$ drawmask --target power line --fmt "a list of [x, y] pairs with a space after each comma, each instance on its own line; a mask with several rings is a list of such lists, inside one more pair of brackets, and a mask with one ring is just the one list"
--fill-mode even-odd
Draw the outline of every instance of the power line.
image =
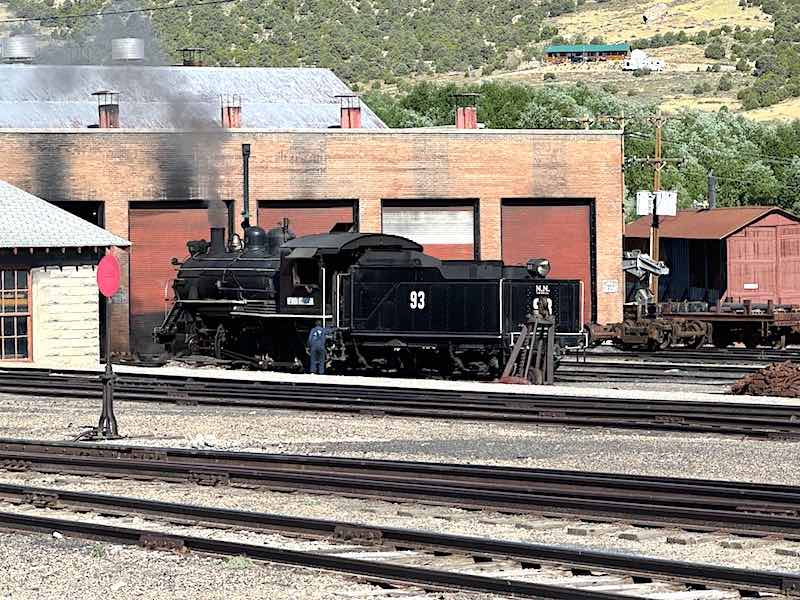
[[239, 1], [240, 0], [204, 0], [206, 1], [190, 2], [166, 6], [147, 8], [116, 10], [91, 12], [87, 13], [79, 13], [71, 15], [55, 15], [36, 17], [25, 17], [6, 19], [0, 20], [0, 24], [7, 24], [31, 22], [54, 21], [107, 16], [112, 15], [120, 15], [140, 13], [148, 13], [197, 7], [215, 5], [227, 4]]
[[[794, 158], [772, 156], [763, 154], [743, 152], [739, 150], [736, 154], [740, 157], [749, 158], [771, 163], [779, 164], [790, 165], [794, 162]], [[725, 154], [726, 150], [704, 146], [698, 141], [691, 140], [681, 141], [677, 141], [670, 139], [662, 138], [662, 142], [675, 145], [684, 144], [688, 146], [693, 146], [700, 149], [705, 152], [720, 154]], [[650, 135], [637, 132], [625, 133], [629, 136], [648, 140], [652, 139]]]

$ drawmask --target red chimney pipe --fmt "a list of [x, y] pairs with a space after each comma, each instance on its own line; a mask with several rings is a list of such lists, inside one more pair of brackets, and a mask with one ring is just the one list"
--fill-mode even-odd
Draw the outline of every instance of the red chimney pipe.
[[453, 95], [456, 106], [456, 128], [461, 129], [478, 129], [477, 110], [477, 101], [479, 94], [475, 93], [462, 93]]
[[456, 116], [456, 128], [461, 129], [477, 129], [477, 108], [473, 106], [468, 107], [457, 107]]
[[230, 95], [221, 97], [221, 124], [223, 128], [240, 128], [242, 119], [241, 108], [241, 95]]
[[340, 102], [340, 127], [343, 129], [348, 128], [361, 128], [361, 112], [360, 99], [356, 94], [336, 95]]
[[119, 93], [111, 90], [102, 90], [91, 94], [97, 98], [98, 106], [98, 124], [99, 128], [120, 128], [119, 111], [119, 106], [118, 99]]

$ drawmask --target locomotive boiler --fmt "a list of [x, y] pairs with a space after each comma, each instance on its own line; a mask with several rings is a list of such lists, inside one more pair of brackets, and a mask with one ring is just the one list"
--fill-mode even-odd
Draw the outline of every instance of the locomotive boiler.
[[265, 231], [257, 227], [246, 227], [243, 244], [226, 242], [224, 230], [212, 228], [211, 239], [188, 243], [190, 257], [180, 264], [173, 285], [175, 300], [162, 325], [155, 330], [155, 339], [175, 353], [181, 341], [185, 352], [248, 361], [263, 368], [300, 369], [307, 361], [306, 335], [317, 322], [328, 328], [328, 368], [335, 372], [371, 372], [450, 376], [496, 377], [502, 369], [522, 324], [543, 305], [555, 316], [558, 337], [571, 337], [580, 331], [580, 282], [548, 279], [549, 263], [546, 259], [531, 260], [526, 267], [505, 265], [500, 261], [442, 261], [424, 253], [420, 244], [398, 236], [374, 233], [338, 232], [294, 238], [286, 226]]

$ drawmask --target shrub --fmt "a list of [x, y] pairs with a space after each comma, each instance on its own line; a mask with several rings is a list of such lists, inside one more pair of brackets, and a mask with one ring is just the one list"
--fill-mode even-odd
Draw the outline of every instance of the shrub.
[[704, 54], [706, 58], [715, 59], [717, 60], [725, 58], [725, 48], [720, 42], [716, 41], [710, 43], [706, 46]]
[[751, 68], [748, 62], [743, 58], [737, 62], [736, 66], [736, 70], [740, 72], [751, 72]]
[[543, 76], [544, 81], [553, 81], [557, 79], [557, 77], [555, 73], [549, 72], [544, 74], [544, 78]]
[[733, 80], [730, 74], [724, 74], [720, 79], [718, 83], [717, 89], [720, 91], [730, 91], [733, 87]]
[[712, 88], [708, 82], [704, 82], [699, 84], [698, 84], [693, 88], [692, 93], [693, 95], [698, 96], [710, 92]]
[[651, 73], [650, 69], [643, 68], [639, 68], [634, 71], [633, 74], [634, 77], [640, 77], [650, 75]]

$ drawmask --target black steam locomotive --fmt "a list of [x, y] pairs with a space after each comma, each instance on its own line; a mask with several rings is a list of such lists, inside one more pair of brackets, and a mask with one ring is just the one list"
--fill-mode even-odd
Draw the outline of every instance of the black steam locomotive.
[[246, 228], [244, 241], [226, 241], [224, 229], [211, 229], [211, 242], [203, 240], [188, 243], [190, 257], [180, 265], [173, 286], [176, 299], [163, 324], [155, 330], [155, 340], [174, 352], [182, 340], [188, 353], [249, 361], [263, 368], [300, 369], [307, 361], [306, 335], [317, 322], [329, 328], [327, 366], [337, 372], [428, 373], [482, 377], [498, 376], [522, 323], [544, 302], [556, 318], [558, 336], [580, 331], [580, 282], [548, 280], [548, 260], [530, 260], [527, 267], [504, 266], [501, 261], [441, 261], [423, 253], [420, 245], [403, 237], [371, 233], [339, 232], [294, 238], [286, 226], [266, 231], [257, 227]]

